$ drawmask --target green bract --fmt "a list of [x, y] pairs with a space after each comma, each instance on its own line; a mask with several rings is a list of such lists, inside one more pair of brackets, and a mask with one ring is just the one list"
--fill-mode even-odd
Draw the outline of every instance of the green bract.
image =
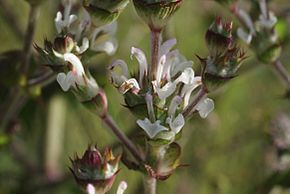
[[93, 22], [97, 22], [101, 21], [102, 22], [109, 23], [117, 19], [120, 14], [127, 5], [129, 2], [129, 0], [105, 0], [107, 1], [101, 0], [84, 0], [83, 3], [84, 8], [88, 11], [94, 20], [93, 21]]
[[161, 28], [166, 25], [167, 22], [170, 17], [177, 11], [180, 6], [182, 2], [182, 0], [133, 0], [134, 4], [134, 5], [139, 16], [152, 28], [158, 29]]

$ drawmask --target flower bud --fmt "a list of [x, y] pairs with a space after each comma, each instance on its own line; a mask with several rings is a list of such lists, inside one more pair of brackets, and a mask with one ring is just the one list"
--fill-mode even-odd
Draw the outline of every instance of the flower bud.
[[200, 58], [201, 62], [205, 68], [203, 75], [203, 79], [206, 83], [208, 87], [215, 86], [220, 84], [226, 82], [236, 76], [236, 73], [245, 57], [244, 51], [235, 44], [232, 37], [232, 22], [227, 23], [223, 23], [220, 17], [217, 17], [215, 21], [208, 30], [206, 34], [206, 40], [209, 51], [209, 56], [205, 59]]
[[74, 176], [78, 184], [86, 190], [87, 185], [91, 184], [95, 187], [96, 193], [105, 193], [110, 190], [112, 185], [119, 170], [118, 165], [121, 156], [114, 157], [110, 148], [106, 148], [103, 155], [103, 157], [96, 147], [89, 147], [84, 154], [82, 158], [77, 157], [73, 160], [71, 160], [72, 164], [72, 168], [70, 169]]
[[218, 16], [208, 30], [207, 29], [206, 35], [205, 37], [207, 46], [211, 54], [214, 54], [223, 52], [232, 45], [233, 41], [232, 32], [232, 22], [227, 23], [223, 23], [221, 17]]
[[100, 21], [104, 22], [109, 23], [117, 19], [120, 14], [127, 5], [129, 2], [129, 0], [105, 0], [107, 1], [101, 0], [84, 0], [83, 3], [84, 8], [89, 12], [92, 17], [93, 18], [97, 20], [95, 21]]
[[160, 29], [164, 26], [165, 26], [169, 18], [177, 11], [180, 6], [182, 2], [182, 0], [133, 0], [134, 5], [138, 14], [150, 27], [151, 28], [156, 29]]
[[70, 53], [73, 49], [75, 45], [74, 40], [69, 36], [62, 36], [64, 37], [59, 37], [55, 38], [53, 46], [53, 49], [59, 53], [63, 54], [66, 53]]

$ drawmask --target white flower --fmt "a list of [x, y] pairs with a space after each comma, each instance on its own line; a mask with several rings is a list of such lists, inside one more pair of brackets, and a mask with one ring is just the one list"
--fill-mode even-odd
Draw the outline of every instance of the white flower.
[[150, 139], [153, 139], [156, 135], [162, 131], [168, 131], [168, 128], [164, 127], [165, 126], [160, 125], [160, 120], [158, 120], [153, 123], [147, 118], [143, 119], [145, 120], [137, 120], [137, 124], [146, 132]]
[[92, 184], [88, 184], [86, 188], [87, 193], [90, 194], [96, 194], [96, 192], [95, 188]]
[[273, 12], [269, 12], [269, 16], [266, 15], [266, 16], [263, 14], [260, 15], [259, 20], [258, 22], [257, 20], [257, 24], [261, 26], [262, 27], [269, 28], [267, 29], [272, 29], [275, 25], [277, 22], [278, 21], [276, 16], [275, 16]]
[[121, 181], [121, 182], [118, 187], [117, 192], [116, 194], [123, 194], [125, 190], [126, 190], [128, 186], [126, 182], [125, 181]]
[[177, 114], [179, 115], [175, 118], [172, 117], [174, 116], [171, 116], [167, 118], [167, 122], [169, 125], [171, 130], [176, 134], [178, 134], [181, 130], [183, 127], [185, 123], [185, 120], [182, 114]]
[[69, 0], [65, 5], [64, 14], [60, 13], [62, 12], [57, 12], [57, 14], [55, 20], [55, 25], [58, 33], [61, 33], [65, 28], [69, 28], [71, 24], [77, 20], [77, 16], [73, 14], [71, 16], [70, 13], [72, 5], [72, 4]]
[[67, 74], [63, 73], [59, 73], [57, 76], [57, 80], [59, 84], [64, 91], [68, 91], [69, 90], [71, 86], [75, 86], [76, 82], [79, 85], [85, 85], [85, 79], [84, 81], [85, 75], [85, 74], [83, 66], [81, 62], [77, 56], [71, 53], [65, 53], [63, 56], [65, 61], [69, 62], [72, 66], [72, 69]]
[[142, 87], [143, 83], [143, 80], [146, 75], [147, 75], [148, 71], [148, 64], [146, 58], [146, 57], [143, 51], [137, 48], [133, 47], [131, 49], [131, 59], [134, 55], [137, 60], [139, 64], [139, 83]]
[[181, 92], [181, 96], [184, 97], [184, 108], [188, 106], [190, 99], [191, 94], [196, 88], [202, 84], [200, 76], [195, 77], [195, 76], [194, 72], [192, 68], [186, 68], [179, 79], [183, 79], [184, 81], [183, 80], [184, 85]]
[[213, 100], [209, 98], [206, 98], [202, 100], [196, 105], [195, 109], [199, 112], [199, 114], [202, 118], [206, 118], [211, 111], [213, 111], [214, 107], [214, 102]]
[[[117, 40], [114, 37], [115, 34], [117, 29], [117, 24], [118, 23], [114, 22], [110, 24], [109, 24], [96, 28], [92, 34], [91, 39], [91, 50], [93, 50], [99, 52], [105, 52], [109, 55], [113, 55], [116, 51], [118, 46]], [[97, 41], [100, 36], [104, 35], [105, 33], [108, 37], [104, 38], [106, 39], [100, 42]]]
[[237, 32], [237, 36], [246, 43], [249, 44], [251, 43], [253, 36], [251, 33], [247, 33], [244, 29], [240, 28], [238, 28]]
[[76, 45], [76, 52], [79, 54], [81, 54], [85, 52], [89, 47], [89, 42], [88, 38], [84, 37], [82, 41], [82, 46], [78, 47], [80, 46]]

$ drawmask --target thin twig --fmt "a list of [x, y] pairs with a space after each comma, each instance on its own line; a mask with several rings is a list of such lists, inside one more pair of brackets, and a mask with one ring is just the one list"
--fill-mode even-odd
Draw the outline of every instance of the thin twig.
[[274, 66], [276, 70], [280, 76], [285, 82], [287, 85], [289, 89], [290, 87], [290, 75], [287, 70], [281, 62], [282, 61], [278, 60], [274, 62]]
[[126, 147], [139, 162], [144, 162], [144, 158], [141, 156], [136, 147], [132, 142], [122, 131], [115, 123], [111, 116], [107, 114], [104, 115], [100, 117], [105, 124], [109, 127], [116, 136]]
[[28, 71], [30, 66], [30, 62], [29, 62], [31, 55], [32, 51], [32, 47], [33, 39], [35, 33], [36, 23], [38, 15], [38, 6], [36, 5], [32, 5], [30, 8], [28, 24], [27, 27], [24, 41], [22, 57], [22, 62], [21, 71], [24, 76], [27, 76]]
[[197, 104], [207, 95], [207, 89], [203, 86], [202, 86], [197, 94], [196, 98], [188, 105], [182, 113], [184, 117], [185, 118], [189, 117], [192, 112]]

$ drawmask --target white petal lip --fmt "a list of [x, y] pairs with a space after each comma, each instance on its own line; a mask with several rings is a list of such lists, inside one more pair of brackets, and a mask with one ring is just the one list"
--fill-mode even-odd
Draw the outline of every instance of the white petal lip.
[[89, 42], [88, 38], [84, 37], [82, 41], [82, 46], [80, 47], [75, 47], [77, 48], [77, 52], [80, 54], [84, 53], [89, 47]]
[[73, 67], [77, 74], [77, 76], [83, 76], [84, 72], [85, 74], [83, 66], [79, 58], [75, 55], [71, 53], [65, 53], [64, 56], [64, 60], [72, 64]]
[[159, 85], [156, 80], [154, 81], [152, 81], [152, 83], [154, 90], [157, 94], [160, 99], [160, 100], [164, 100], [168, 97], [173, 94], [176, 88], [176, 84], [172, 82], [170, 82], [166, 83], [161, 89], [158, 85]]
[[182, 102], [182, 97], [180, 96], [175, 96], [172, 100], [168, 109], [168, 116], [173, 116], [175, 113], [177, 108]]
[[148, 118], [143, 119], [145, 120], [137, 120], [137, 124], [144, 130], [151, 140], [152, 139], [160, 132], [163, 131], [168, 131], [168, 128], [164, 127], [165, 126], [160, 125], [160, 121], [158, 119], [156, 122], [152, 123], [151, 122]]
[[65, 92], [69, 90], [71, 86], [75, 83], [75, 78], [72, 72], [70, 70], [67, 75], [64, 73], [59, 73], [57, 76], [57, 81], [61, 87], [64, 92], [65, 90]]
[[87, 193], [90, 194], [96, 194], [96, 192], [95, 188], [92, 184], [88, 184], [86, 188]]
[[182, 114], [179, 114], [173, 121], [171, 116], [171, 118], [168, 118], [168, 122], [172, 131], [176, 134], [178, 134], [181, 130], [183, 127], [185, 123], [185, 120]]
[[250, 33], [251, 34], [255, 34], [256, 30], [255, 32], [255, 28], [252, 20], [248, 13], [246, 13], [243, 9], [239, 9], [237, 13], [241, 20], [243, 20], [248, 29], [249, 29]]
[[209, 98], [205, 98], [205, 99], [201, 101], [196, 105], [196, 109], [199, 113], [199, 114], [202, 118], [206, 118], [210, 112], [212, 112], [214, 108], [214, 102], [213, 100]]
[[140, 49], [133, 47], [131, 49], [131, 59], [134, 55], [137, 60], [139, 64], [139, 82], [142, 87], [143, 83], [143, 79], [146, 74], [147, 76], [148, 69], [148, 65], [146, 57], [143, 51]]
[[119, 184], [117, 191], [117, 194], [123, 194], [124, 192], [127, 188], [128, 187], [127, 182], [123, 181]]
[[108, 69], [111, 70], [113, 70], [115, 67], [120, 66], [122, 70], [122, 75], [126, 76], [124, 77], [129, 77], [129, 73], [128, 66], [125, 61], [121, 60], [117, 60], [115, 61], [110, 65], [109, 65]]
[[237, 33], [238, 37], [244, 41], [245, 43], [250, 44], [252, 40], [252, 34], [245, 32], [246, 31], [241, 28], [238, 28]]
[[160, 50], [160, 56], [165, 55], [172, 49], [174, 45], [176, 45], [177, 42], [176, 39], [170, 39], [166, 41], [161, 45]]
[[159, 60], [158, 66], [157, 69], [156, 77], [157, 83], [160, 83], [163, 77], [163, 72], [164, 66], [166, 62], [166, 57], [164, 54]]

